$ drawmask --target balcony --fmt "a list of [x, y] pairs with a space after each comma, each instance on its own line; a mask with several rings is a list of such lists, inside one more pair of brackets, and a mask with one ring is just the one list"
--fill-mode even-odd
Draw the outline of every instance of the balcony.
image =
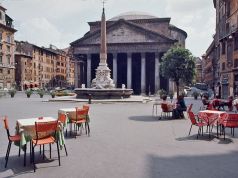
[[15, 69], [15, 66], [12, 64], [8, 64], [0, 63], [0, 67], [4, 68], [8, 68]]

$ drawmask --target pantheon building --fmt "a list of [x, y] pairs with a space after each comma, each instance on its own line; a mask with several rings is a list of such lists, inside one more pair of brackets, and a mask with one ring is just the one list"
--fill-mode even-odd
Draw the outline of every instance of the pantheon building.
[[[161, 18], [143, 13], [125, 13], [107, 20], [107, 43], [108, 57], [107, 61], [108, 65], [111, 70], [111, 76], [114, 81], [116, 87], [121, 88], [124, 83], [127, 88], [131, 88], [134, 90], [134, 94], [152, 94], [161, 89], [169, 90], [171, 86], [171, 82], [161, 76], [159, 68], [160, 62], [162, 57], [167, 50], [177, 43], [184, 47], [187, 33], [183, 30], [170, 24], [170, 18]], [[79, 61], [79, 66], [75, 69], [76, 73], [80, 71], [80, 75], [76, 74], [75, 76], [79, 76], [76, 80], [76, 87], [81, 87], [81, 84], [86, 84], [86, 87], [90, 88], [92, 79], [95, 79], [95, 70], [99, 64], [100, 40], [100, 21], [96, 21], [94, 22], [89, 22], [90, 30], [81, 38], [71, 43], [71, 50], [75, 58]]]

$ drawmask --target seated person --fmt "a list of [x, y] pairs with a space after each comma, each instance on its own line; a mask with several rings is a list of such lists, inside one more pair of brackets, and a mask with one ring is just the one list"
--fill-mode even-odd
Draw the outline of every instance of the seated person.
[[188, 110], [187, 109], [187, 107], [184, 100], [184, 96], [182, 95], [180, 95], [177, 100], [176, 104], [176, 108], [173, 110], [173, 114], [174, 118], [184, 118], [183, 110], [184, 111]]
[[162, 98], [162, 102], [160, 103], [166, 104], [168, 108], [169, 111], [173, 111], [174, 106], [175, 105], [167, 101], [167, 95], [163, 95]]
[[233, 109], [233, 96], [229, 96], [227, 101], [225, 103], [224, 101], [224, 106], [227, 106], [229, 111], [232, 111]]
[[206, 107], [205, 109], [207, 109], [208, 106], [210, 103], [207, 95], [203, 95], [202, 100], [203, 105]]
[[220, 101], [222, 100], [218, 98], [220, 98], [219, 95], [216, 95], [215, 99], [212, 100], [213, 109], [214, 108], [218, 110], [220, 110], [222, 108], [224, 111], [224, 102]]

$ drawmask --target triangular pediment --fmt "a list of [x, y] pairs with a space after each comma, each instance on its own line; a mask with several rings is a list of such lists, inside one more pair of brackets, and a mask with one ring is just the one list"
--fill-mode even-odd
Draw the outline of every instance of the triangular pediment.
[[[137, 25], [130, 22], [128, 22], [124, 20], [118, 20], [118, 21], [111, 25], [107, 27], [107, 43], [109, 44], [128, 43], [147, 43], [156, 42], [160, 43], [167, 42], [173, 42], [175, 41], [162, 35], [149, 30], [141, 27]], [[74, 43], [81, 44], [100, 44], [100, 30], [96, 31], [91, 34], [90, 33], [86, 35], [82, 38], [74, 42]]]

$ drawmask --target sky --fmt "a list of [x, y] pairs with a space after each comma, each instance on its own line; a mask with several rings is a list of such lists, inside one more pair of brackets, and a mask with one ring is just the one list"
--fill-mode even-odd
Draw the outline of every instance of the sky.
[[[80, 38], [89, 30], [89, 26], [87, 22], [96, 21], [100, 20], [102, 9], [102, 0], [0, 0], [1, 4], [7, 9], [7, 13], [14, 21], [14, 27], [18, 30], [15, 35], [15, 40], [27, 41], [34, 44], [47, 47], [52, 44], [60, 48], [64, 48], [68, 47], [70, 43]], [[109, 19], [122, 13], [133, 11], [145, 12], [158, 17], [171, 17], [171, 21], [170, 23], [186, 31], [188, 35], [186, 42], [186, 47], [197, 57], [201, 57], [206, 51], [212, 41], [212, 37], [215, 32], [215, 10], [212, 0], [106, 0], [105, 8], [106, 12], [106, 18]]]

